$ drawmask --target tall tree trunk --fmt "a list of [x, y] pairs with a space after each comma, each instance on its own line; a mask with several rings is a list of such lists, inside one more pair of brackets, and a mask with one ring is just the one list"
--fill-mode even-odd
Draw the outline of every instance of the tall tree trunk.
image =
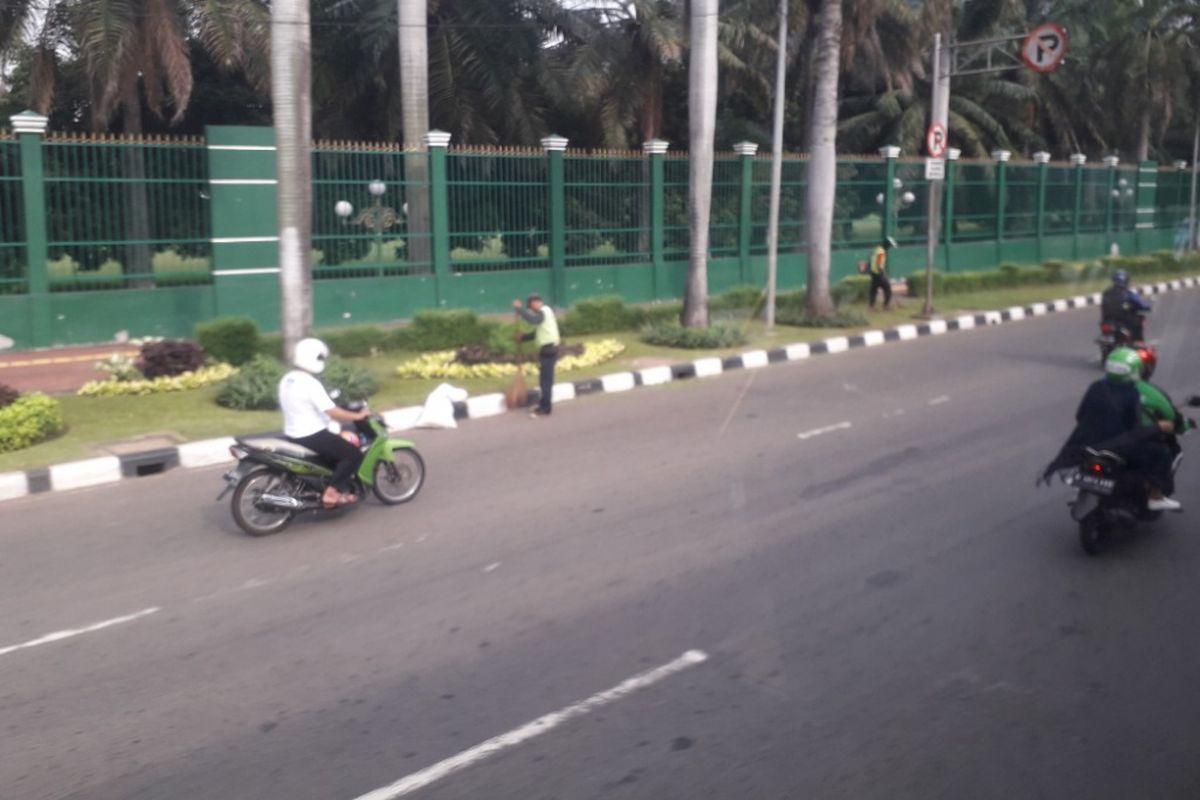
[[427, 265], [432, 270], [432, 254], [428, 157], [424, 138], [429, 129], [427, 0], [398, 0], [399, 50], [403, 142], [408, 147], [417, 149], [405, 155], [405, 168], [408, 240], [406, 248], [410, 262]]
[[810, 158], [808, 166], [806, 206], [808, 251], [807, 312], [812, 315], [821, 316], [833, 313], [833, 303], [830, 294], [830, 271], [832, 224], [836, 189], [836, 152], [837, 104], [842, 16], [841, 0], [822, 0], [816, 44], [815, 84], [810, 133]]
[[[127, 184], [129, 213], [126, 237], [132, 242], [124, 248], [124, 274], [136, 276], [133, 286], [153, 286], [151, 244], [151, 232], [149, 202], [147, 192], [144, 155], [139, 145], [131, 145], [124, 149], [123, 156], [126, 177], [131, 181]], [[132, 93], [126, 97], [122, 105], [124, 134], [134, 137], [140, 136], [143, 131], [140, 94], [136, 80], [132, 85]]]
[[311, 166], [311, 66], [309, 0], [274, 0], [271, 8], [272, 24], [271, 77], [277, 157], [281, 323], [285, 352], [289, 360], [297, 342], [309, 333], [312, 322], [311, 248], [312, 171]]
[[1136, 161], [1140, 164], [1148, 159], [1151, 134], [1151, 125], [1152, 123], [1151, 116], [1152, 111], [1149, 94], [1145, 99], [1143, 107], [1140, 115], [1138, 137], [1136, 152]]
[[691, 0], [689, 71], [689, 189], [690, 259], [681, 324], [688, 327], [703, 327], [708, 325], [707, 292], [707, 268], [712, 187], [717, 90], [717, 64], [718, 0]]

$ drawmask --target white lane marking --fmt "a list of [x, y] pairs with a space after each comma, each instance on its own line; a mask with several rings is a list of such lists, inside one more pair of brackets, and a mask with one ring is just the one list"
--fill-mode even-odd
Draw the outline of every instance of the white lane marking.
[[893, 417], [905, 415], [906, 411], [902, 409], [897, 409], [888, 412], [884, 412], [882, 416], [885, 420]]
[[82, 628], [62, 630], [19, 644], [0, 648], [0, 657], [16, 651], [58, 641], [132, 621], [156, 613], [162, 609], [158, 607], [150, 607], [128, 615], [99, 622]]
[[496, 570], [501, 566], [501, 562], [493, 562], [483, 567], [482, 570], [485, 573], [489, 573]]
[[410, 794], [488, 758], [495, 754], [546, 733], [563, 724], [706, 661], [709, 655], [699, 650], [690, 650], [670, 662], [632, 677], [614, 687], [560, 710], [547, 714], [508, 732], [489, 739], [469, 749], [401, 779], [388, 786], [382, 787], [360, 796], [354, 800], [393, 800]]
[[931, 399], [927, 401], [929, 406], [935, 406], [943, 404], [949, 402], [951, 398], [947, 395], [943, 395]]
[[798, 439], [804, 440], [840, 430], [847, 429], [852, 427], [852, 423], [848, 421], [844, 421], [836, 424], [814, 429], [797, 434]]
[[743, 401], [754, 380], [757, 373], [753, 371], [749, 373], [749, 377], [727, 415], [719, 429], [718, 436], [723, 435]]

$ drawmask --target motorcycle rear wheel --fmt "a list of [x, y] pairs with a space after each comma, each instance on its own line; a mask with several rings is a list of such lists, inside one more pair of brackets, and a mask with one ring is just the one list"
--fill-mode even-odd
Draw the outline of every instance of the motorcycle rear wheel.
[[257, 501], [266, 492], [282, 488], [285, 483], [285, 476], [274, 470], [264, 467], [249, 472], [239, 482], [234, 492], [231, 503], [234, 520], [243, 531], [250, 536], [261, 537], [281, 532], [294, 518], [294, 512], [277, 509], [269, 509], [258, 506]]
[[1094, 513], [1079, 522], [1079, 538], [1082, 549], [1090, 556], [1100, 555], [1107, 545], [1110, 533], [1108, 525], [1098, 513]]
[[382, 460], [376, 464], [373, 476], [373, 489], [376, 496], [383, 504], [396, 505], [411, 501], [422, 488], [425, 477], [425, 468], [423, 460], [417, 451], [412, 448], [395, 449], [392, 461]]

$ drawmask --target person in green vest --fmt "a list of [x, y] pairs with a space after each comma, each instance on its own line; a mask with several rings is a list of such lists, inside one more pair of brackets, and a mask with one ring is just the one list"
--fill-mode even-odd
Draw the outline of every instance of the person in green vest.
[[560, 337], [557, 320], [552, 309], [545, 305], [539, 294], [530, 293], [524, 308], [520, 300], [513, 300], [513, 307], [520, 318], [530, 325], [534, 326], [534, 330], [521, 336], [520, 341], [534, 341], [538, 348], [540, 396], [538, 406], [531, 414], [531, 418], [548, 417], [552, 411], [552, 397], [554, 381], [554, 372], [559, 353]]
[[[1164, 444], [1170, 449], [1172, 458], [1178, 455], [1181, 450], [1178, 440], [1178, 436], [1196, 428], [1195, 420], [1184, 416], [1164, 390], [1149, 381], [1156, 366], [1156, 355], [1151, 348], [1136, 350], [1142, 362], [1141, 375], [1135, 384], [1140, 397], [1141, 419], [1142, 426], [1157, 427]], [[1163, 493], [1169, 497], [1174, 494], [1174, 480], [1171, 474]]]
[[889, 310], [891, 306], [892, 292], [888, 270], [888, 252], [896, 246], [896, 240], [889, 236], [874, 250], [868, 268], [870, 278], [869, 301], [869, 308], [874, 311], [878, 293], [882, 290], [884, 298], [884, 309]]

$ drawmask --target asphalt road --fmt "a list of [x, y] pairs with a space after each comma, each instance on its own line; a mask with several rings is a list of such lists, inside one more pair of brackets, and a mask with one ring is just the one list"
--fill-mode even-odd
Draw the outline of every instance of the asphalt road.
[[[1096, 377], [1092, 312], [1076, 312], [673, 386], [562, 404], [548, 422], [513, 416], [415, 436], [430, 465], [428, 486], [413, 505], [394, 509], [370, 505], [257, 541], [240, 535], [217, 495], [220, 470], [177, 472], [106, 487], [0, 504], [0, 798], [353, 800], [412, 775], [405, 798], [547, 798], [1194, 798], [1200, 796], [1200, 639], [1194, 622], [1200, 602], [1200, 466], [1184, 463], [1178, 492], [1193, 512], [1168, 517], [1091, 560], [1077, 546], [1063, 488], [1034, 490], [1034, 474], [1058, 448], [1085, 385]], [[1150, 329], [1161, 340], [1159, 382], [1177, 395], [1200, 389], [1200, 368], [1187, 340], [1200, 324], [1200, 292], [1162, 297]]]

